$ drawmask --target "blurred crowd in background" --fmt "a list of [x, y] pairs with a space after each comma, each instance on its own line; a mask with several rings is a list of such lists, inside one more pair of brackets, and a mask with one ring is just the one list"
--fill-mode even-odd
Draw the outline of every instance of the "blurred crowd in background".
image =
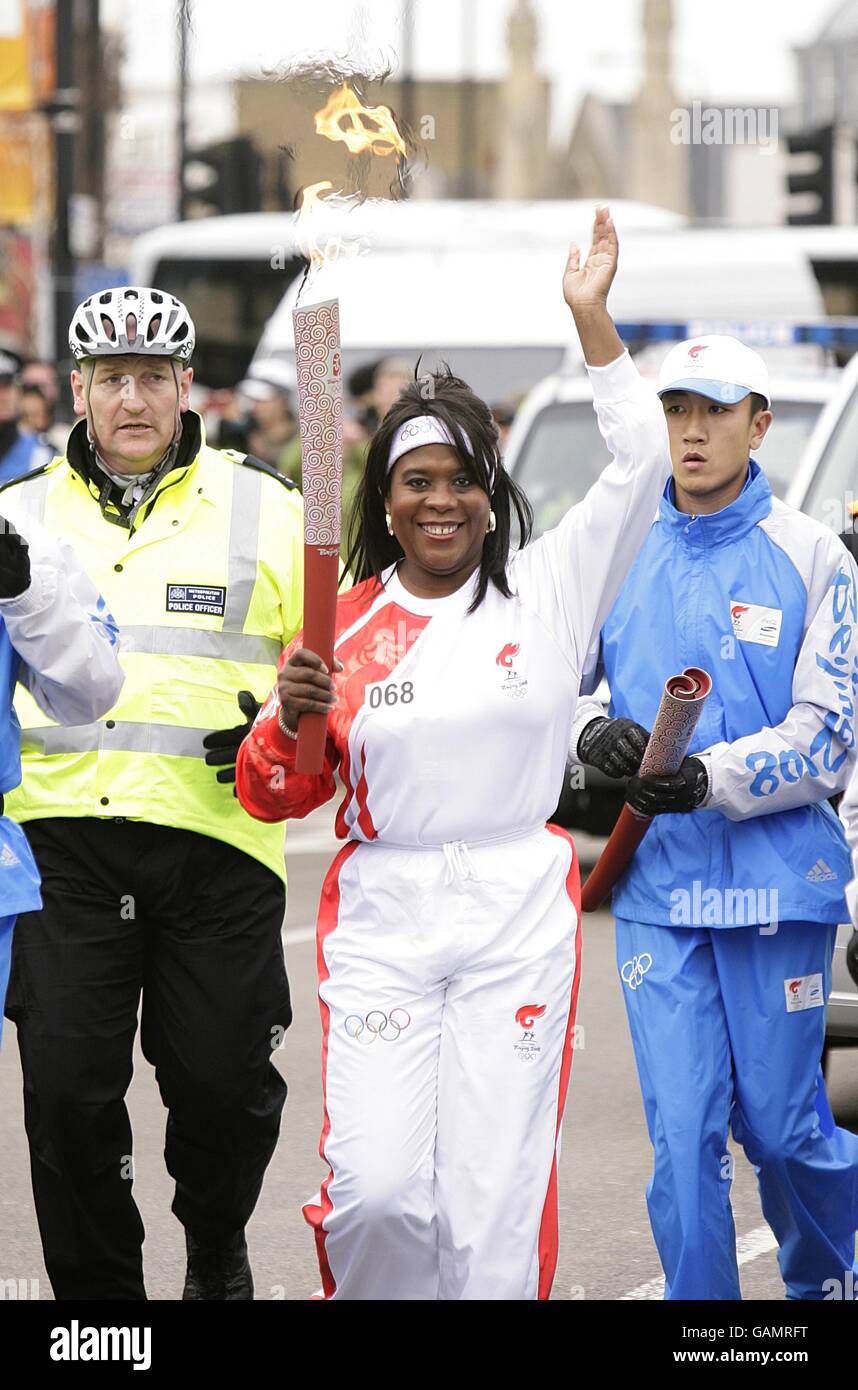
[[[229, 389], [192, 388], [191, 405], [202, 416], [208, 441], [216, 447], [253, 454], [301, 486], [301, 454], [294, 369], [284, 361], [274, 358], [253, 363], [250, 375]], [[30, 472], [64, 450], [73, 419], [63, 418], [57, 369], [50, 361], [26, 360], [4, 349], [0, 353], [0, 484]], [[348, 519], [372, 434], [406, 382], [413, 378], [415, 367], [404, 360], [388, 356], [355, 371], [345, 382], [343, 437], [343, 513]], [[513, 405], [504, 403], [493, 407], [502, 449], [515, 413]]]
[[63, 452], [70, 422], [63, 422], [58, 417], [59, 388], [57, 370], [51, 362], [34, 359], [26, 360], [4, 348], [0, 353], [0, 484], [29, 472], [45, 463], [57, 453]]

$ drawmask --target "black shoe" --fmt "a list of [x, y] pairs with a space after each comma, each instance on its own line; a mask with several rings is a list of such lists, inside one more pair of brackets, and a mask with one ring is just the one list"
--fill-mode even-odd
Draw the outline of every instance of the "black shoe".
[[211, 1246], [200, 1243], [186, 1230], [187, 1270], [182, 1300], [252, 1300], [254, 1295], [253, 1281], [244, 1233], [240, 1231], [227, 1245]]

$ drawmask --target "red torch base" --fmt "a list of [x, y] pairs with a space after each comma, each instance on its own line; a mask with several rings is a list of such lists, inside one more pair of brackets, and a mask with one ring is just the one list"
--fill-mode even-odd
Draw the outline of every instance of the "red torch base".
[[[333, 668], [333, 648], [335, 632], [336, 603], [339, 574], [339, 550], [330, 548], [306, 545], [304, 560], [304, 647], [321, 657], [330, 672]], [[306, 713], [299, 717], [295, 768], [297, 772], [312, 775], [320, 773], [323, 766], [325, 744], [327, 735], [327, 715]]]

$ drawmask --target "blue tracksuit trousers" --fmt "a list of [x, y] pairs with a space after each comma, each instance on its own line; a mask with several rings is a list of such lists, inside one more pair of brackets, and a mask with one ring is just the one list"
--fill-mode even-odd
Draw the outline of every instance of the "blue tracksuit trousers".
[[763, 1212], [779, 1243], [779, 1263], [789, 1299], [823, 1299], [826, 1279], [844, 1282], [853, 1266], [858, 1215], [858, 1136], [833, 1125], [823, 1092], [817, 1107], [819, 1071], [831, 974], [835, 927], [803, 922], [716, 929], [639, 924], [617, 918], [617, 955], [654, 1157], [654, 1172], [646, 1193], [651, 1223], [666, 1278], [666, 1299], [740, 1299], [733, 1218], [729, 1198], [731, 1171], [726, 1145], [729, 1126], [757, 1169]]

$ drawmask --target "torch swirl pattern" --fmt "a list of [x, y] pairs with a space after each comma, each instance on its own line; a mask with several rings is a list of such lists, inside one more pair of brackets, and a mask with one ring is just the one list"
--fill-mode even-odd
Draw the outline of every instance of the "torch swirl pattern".
[[686, 753], [712, 684], [709, 674], [699, 668], [690, 667], [680, 674], [672, 677], [666, 683], [647, 748], [638, 775], [657, 774], [669, 774], [677, 771]]
[[[680, 674], [670, 677], [666, 683], [648, 744], [639, 770], [641, 775], [653, 774], [670, 775], [678, 770], [684, 758], [712, 685], [711, 676], [701, 668], [688, 667]], [[628, 865], [652, 822], [627, 804], [623, 808], [600, 858], [583, 886], [581, 902], [583, 911], [590, 912], [597, 910]]]
[[340, 548], [342, 423], [342, 389], [339, 314], [338, 300], [332, 300], [296, 308], [293, 312], [299, 416], [302, 452], [302, 476], [305, 516], [305, 544]]

